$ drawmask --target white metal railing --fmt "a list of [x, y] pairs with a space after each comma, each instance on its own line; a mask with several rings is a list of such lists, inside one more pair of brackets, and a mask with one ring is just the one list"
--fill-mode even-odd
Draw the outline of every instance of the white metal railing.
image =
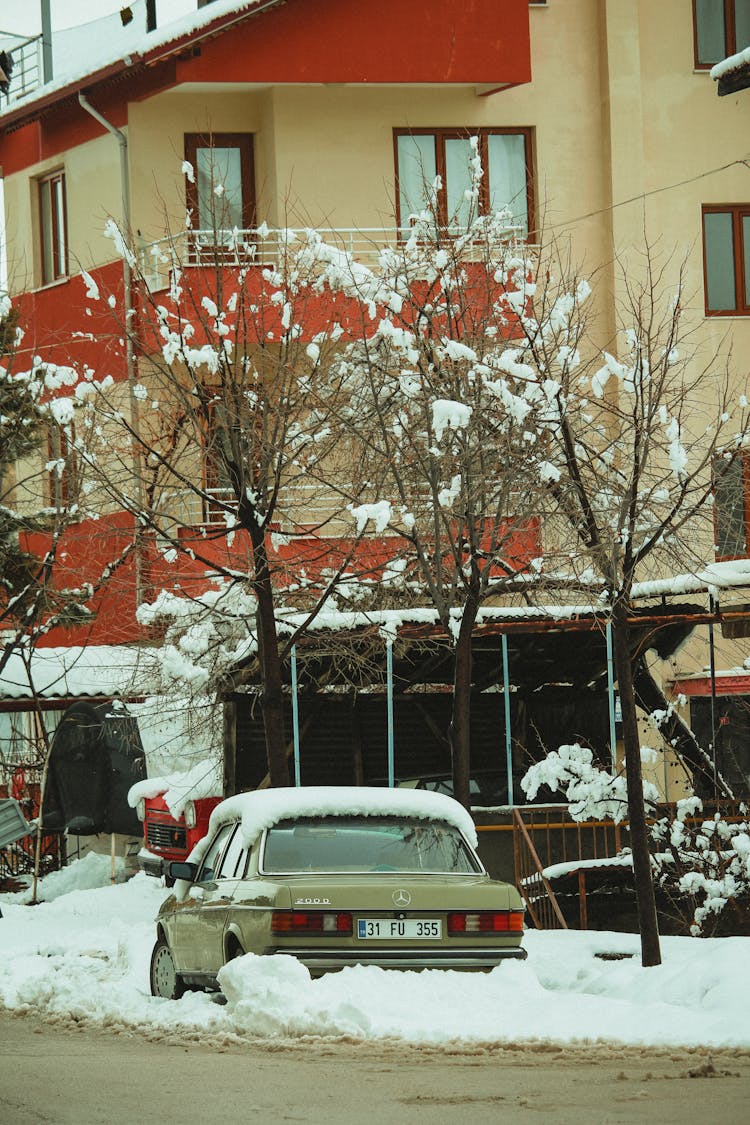
[[[254, 230], [188, 230], [141, 245], [138, 250], [140, 271], [149, 289], [157, 291], [168, 287], [172, 269], [194, 265], [260, 266], [277, 267], [287, 253], [301, 249], [311, 236], [311, 228], [295, 228], [273, 229], [260, 228], [264, 233]], [[329, 247], [349, 256], [353, 262], [366, 267], [375, 267], [382, 249], [393, 248], [408, 237], [408, 231], [397, 227], [367, 228], [315, 228], [314, 232]], [[482, 259], [487, 249], [487, 242], [479, 231], [475, 240], [477, 262]], [[463, 247], [465, 259], [472, 260], [471, 247]], [[508, 228], [508, 240], [518, 233]], [[527, 244], [527, 249], [531, 252], [534, 248]]]
[[42, 47], [42, 36], [40, 35], [24, 39], [11, 33], [0, 32], [0, 51], [3, 51], [12, 58], [12, 69], [10, 74], [8, 91], [0, 94], [0, 110], [7, 108], [14, 103], [23, 99], [39, 88], [43, 82]]
[[[254, 264], [260, 266], [277, 266], [283, 259], [285, 253], [301, 246], [308, 237], [310, 228], [271, 229], [261, 238], [256, 230], [200, 230], [184, 231], [175, 236], [169, 236], [141, 245], [138, 255], [141, 274], [151, 290], [158, 290], [169, 286], [170, 271], [176, 266], [217, 264], [231, 266]], [[314, 228], [324, 242], [364, 265], [375, 265], [382, 247], [396, 245], [401, 232], [395, 228]]]
[[[167, 490], [161, 494], [158, 506], [161, 520], [179, 526], [197, 526], [220, 527], [225, 526], [225, 513], [236, 508], [236, 497], [230, 488], [202, 488], [199, 494], [188, 489]], [[333, 516], [332, 506], [327, 506], [321, 501], [319, 487], [298, 484], [284, 493], [279, 501], [279, 534], [299, 534], [302, 528], [326, 526]], [[293, 521], [286, 513], [293, 513]], [[343, 528], [339, 527], [337, 533], [343, 533]]]

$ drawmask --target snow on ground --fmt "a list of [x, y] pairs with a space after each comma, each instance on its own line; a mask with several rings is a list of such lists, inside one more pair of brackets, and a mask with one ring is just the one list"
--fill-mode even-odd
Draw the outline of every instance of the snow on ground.
[[[165, 1034], [271, 1037], [346, 1036], [375, 1040], [394, 1037], [416, 1043], [557, 1041], [569, 1043], [602, 1040], [631, 1044], [713, 1047], [750, 1047], [750, 939], [663, 938], [663, 966], [644, 970], [639, 963], [637, 935], [593, 932], [528, 932], [525, 937], [528, 961], [510, 962], [486, 974], [434, 971], [419, 973], [389, 972], [373, 967], [349, 968], [316, 981], [293, 959], [241, 957], [222, 970], [221, 982], [228, 1002], [223, 1007], [206, 994], [189, 993], [177, 1003], [149, 996], [148, 965], [155, 934], [154, 917], [166, 892], [158, 880], [139, 874], [127, 882], [110, 885], [110, 858], [91, 854], [41, 882], [40, 905], [28, 907], [29, 892], [0, 895], [0, 1006], [54, 1018], [96, 1021], [149, 1036]], [[634, 953], [633, 959], [600, 960], [596, 952]]]

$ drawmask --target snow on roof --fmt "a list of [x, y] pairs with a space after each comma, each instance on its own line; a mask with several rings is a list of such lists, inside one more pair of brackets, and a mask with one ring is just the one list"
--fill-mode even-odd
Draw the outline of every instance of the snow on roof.
[[[66, 71], [59, 72], [52, 81], [36, 88], [29, 97], [14, 101], [0, 116], [0, 120], [12, 112], [32, 106], [38, 101], [74, 85], [78, 88], [87, 78], [94, 78], [120, 63], [128, 67], [145, 60], [154, 61], [153, 56], [161, 57], [170, 53], [175, 44], [182, 48], [186, 40], [201, 38], [205, 34], [211, 34], [211, 25], [221, 22], [222, 27], [234, 22], [230, 17], [241, 19], [255, 10], [259, 13], [268, 8], [277, 6], [285, 0], [214, 0], [208, 6], [184, 15], [153, 31], [136, 33], [132, 24], [113, 42], [110, 19], [106, 18], [87, 24], [90, 36], [87, 50], [70, 54], [71, 63], [78, 61]], [[62, 59], [56, 60], [56, 65], [62, 64]], [[97, 35], [97, 24], [102, 24]]]
[[[474, 823], [469, 813], [454, 799], [445, 795], [419, 790], [379, 787], [333, 786], [311, 786], [259, 790], [230, 797], [216, 807], [210, 818], [209, 837], [220, 825], [240, 818], [245, 843], [250, 847], [263, 831], [280, 820], [307, 817], [344, 816], [398, 816], [447, 822], [455, 827], [476, 847], [477, 839]], [[202, 855], [208, 840], [208, 836], [197, 845], [190, 858], [195, 862]]]
[[750, 47], [746, 47], [741, 51], [725, 59], [713, 66], [710, 72], [711, 78], [716, 81], [735, 70], [739, 69], [745, 65], [750, 64]]
[[15, 699], [100, 696], [112, 697], [142, 694], [151, 688], [156, 676], [158, 656], [156, 650], [143, 647], [121, 645], [117, 646], [75, 646], [67, 648], [37, 648], [30, 656], [28, 670], [21, 652], [14, 652], [0, 675], [0, 699]]

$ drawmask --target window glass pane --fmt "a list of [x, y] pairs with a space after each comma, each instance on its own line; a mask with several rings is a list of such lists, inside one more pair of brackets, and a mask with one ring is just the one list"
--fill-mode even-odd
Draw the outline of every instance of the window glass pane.
[[243, 836], [241, 831], [238, 826], [217, 870], [217, 878], [231, 878], [235, 877], [240, 857], [245, 855]]
[[505, 134], [488, 136], [488, 170], [490, 194], [490, 207], [492, 211], [501, 209], [508, 206], [512, 212], [515, 221], [520, 224], [524, 233], [528, 233], [528, 213], [526, 151], [525, 136], [521, 134]]
[[739, 458], [729, 464], [718, 457], [714, 464], [714, 487], [717, 558], [746, 556], [746, 549], [745, 509], [743, 460]]
[[446, 824], [427, 821], [404, 821], [399, 819], [370, 817], [360, 818], [342, 817], [279, 822], [267, 834], [263, 859], [264, 872], [303, 871], [377, 872], [389, 871], [408, 872], [438, 871], [450, 873], [463, 873], [477, 871], [476, 863], [457, 830]]
[[231, 230], [235, 227], [243, 228], [243, 208], [241, 154], [238, 147], [205, 147], [196, 149], [196, 171], [198, 202], [198, 225], [200, 230], [211, 230], [218, 229]]
[[55, 243], [55, 276], [60, 277], [67, 273], [67, 257], [65, 241], [65, 219], [64, 182], [61, 177], [51, 182], [53, 196]]
[[696, 33], [698, 62], [702, 64], [712, 64], [725, 58], [727, 53], [726, 46], [724, 11], [724, 0], [695, 0]]
[[397, 142], [399, 185], [399, 209], [402, 233], [407, 234], [410, 228], [409, 216], [424, 209], [428, 191], [436, 177], [435, 139], [433, 135], [399, 135]]
[[750, 215], [742, 215], [742, 224], [743, 255], [744, 267], [744, 304], [746, 308], [750, 305]]
[[205, 882], [211, 881], [214, 877], [215, 868], [230, 833], [235, 825], [228, 824], [223, 826], [211, 844], [204, 858], [203, 864], [199, 876], [199, 882]]
[[445, 145], [446, 186], [446, 204], [448, 221], [465, 227], [470, 217], [470, 200], [466, 197], [471, 188], [471, 175], [469, 162], [472, 156], [472, 150], [469, 138], [446, 138]]
[[750, 0], [735, 0], [735, 16], [736, 42], [734, 48], [736, 52], [742, 51], [745, 47], [750, 46]]
[[707, 308], [712, 311], [730, 311], [736, 309], [736, 287], [734, 255], [733, 217], [731, 212], [704, 213], [704, 233], [707, 297]]
[[51, 196], [51, 181], [44, 181], [39, 185], [40, 197], [41, 229], [42, 277], [43, 284], [51, 282], [55, 278], [53, 250], [54, 241], [53, 236]]

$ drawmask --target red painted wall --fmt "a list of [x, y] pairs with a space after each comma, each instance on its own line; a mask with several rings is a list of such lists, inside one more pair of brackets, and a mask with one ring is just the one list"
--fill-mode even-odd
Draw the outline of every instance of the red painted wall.
[[[91, 301], [86, 298], [86, 286], [79, 274], [57, 283], [14, 298], [24, 336], [16, 364], [20, 370], [35, 354], [52, 363], [81, 367], [88, 364], [100, 380], [108, 373], [118, 380], [126, 376], [125, 355], [118, 325], [123, 323], [123, 266], [120, 260], [90, 271], [100, 288], [101, 300]], [[115, 297], [117, 308], [114, 313], [105, 300], [110, 293]]]
[[[206, 540], [196, 528], [184, 528], [180, 538], [185, 549], [194, 548], [200, 557], [193, 559], [181, 551], [173, 563], [169, 563], [150, 535], [144, 543], [143, 573], [145, 601], [153, 600], [161, 589], [194, 597], [211, 587], [211, 562], [240, 572], [249, 570], [249, 541], [245, 532], [236, 533], [230, 545], [226, 535]], [[53, 573], [53, 589], [80, 588], [84, 583], [99, 584], [105, 569], [114, 565], [133, 540], [134, 521], [132, 515], [123, 511], [68, 527], [59, 542]], [[72, 628], [54, 627], [40, 641], [40, 647], [126, 643], [146, 638], [148, 632], [136, 623], [135, 560], [131, 552], [126, 562], [118, 566], [89, 604], [93, 612], [90, 621]], [[278, 590], [293, 590], [303, 576], [314, 586], [325, 581], [327, 571], [336, 570], [352, 549], [351, 538], [300, 538], [274, 549], [269, 540], [269, 551]], [[359, 542], [347, 572], [378, 582], [402, 543], [391, 537], [371, 537]], [[512, 534], [504, 557], [522, 571], [540, 552], [540, 528], [537, 520], [530, 520]], [[50, 548], [50, 536], [40, 533], [22, 535], [22, 548], [40, 557]]]
[[176, 81], [296, 82], [301, 83], [447, 83], [516, 84], [531, 81], [528, 0], [432, 0], [428, 3], [406, 3], [402, 0], [377, 0], [373, 3], [354, 3], [350, 0], [289, 0], [283, 5], [233, 28], [231, 33], [201, 44], [200, 57], [178, 62]]

